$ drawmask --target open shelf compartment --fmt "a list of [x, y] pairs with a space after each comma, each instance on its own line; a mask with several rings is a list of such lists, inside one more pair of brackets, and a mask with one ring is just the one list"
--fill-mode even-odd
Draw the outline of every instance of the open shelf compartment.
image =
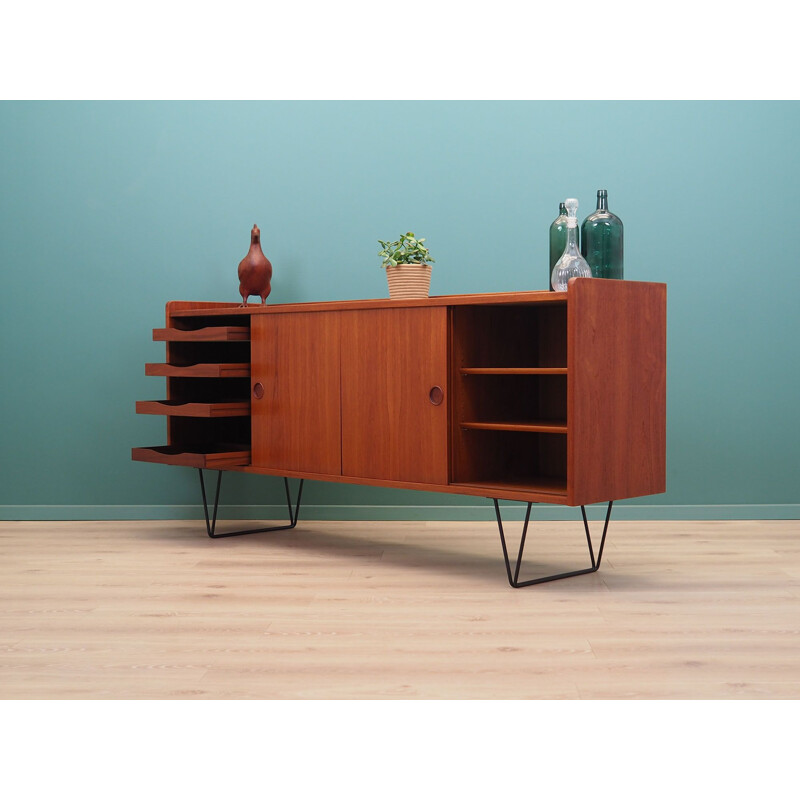
[[567, 488], [567, 436], [561, 433], [487, 429], [468, 429], [463, 431], [457, 460], [453, 460], [451, 484], [487, 487], [487, 496], [493, 486], [507, 490], [536, 492], [566, 496]]
[[165, 342], [166, 362], [145, 364], [145, 375], [166, 377], [166, 399], [136, 402], [136, 413], [162, 415], [167, 419], [167, 444], [132, 449], [133, 460], [203, 468], [219, 468], [248, 465], [251, 459], [250, 428], [250, 317], [207, 315], [199, 308], [191, 318], [176, 319], [168, 308], [167, 327], [153, 330], [153, 340]]
[[482, 306], [453, 308], [451, 319], [451, 483], [475, 488], [485, 487], [488, 495], [493, 490], [533, 492], [564, 499], [567, 492], [567, 304], [510, 306]]
[[453, 307], [451, 320], [454, 363], [460, 374], [461, 370], [497, 373], [503, 371], [535, 373], [553, 369], [565, 373], [567, 365], [567, 304], [535, 304], [512, 306], [479, 305]]

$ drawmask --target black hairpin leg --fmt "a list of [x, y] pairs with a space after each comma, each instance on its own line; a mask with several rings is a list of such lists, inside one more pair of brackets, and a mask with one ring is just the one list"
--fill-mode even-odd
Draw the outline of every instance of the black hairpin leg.
[[198, 469], [202, 493], [207, 533], [210, 538], [221, 538], [256, 533], [293, 529], [297, 523], [304, 481], [300, 479], [296, 504], [293, 510], [291, 501], [288, 478], [284, 478], [286, 497], [289, 515], [290, 524], [254, 529], [242, 530], [217, 534], [215, 532], [222, 475], [222, 471], [218, 472], [217, 482], [212, 517], [209, 518], [208, 506], [202, 469]]
[[513, 575], [509, 559], [498, 502], [495, 498], [494, 503], [503, 552], [509, 583], [513, 588], [517, 588], [595, 572], [599, 569], [601, 561], [612, 508], [613, 501], [609, 501], [600, 545], [596, 560], [594, 554], [585, 507], [581, 506], [583, 521], [590, 555], [591, 567], [583, 569], [525, 581], [519, 581], [519, 574], [531, 511], [532, 503], [528, 503], [517, 557]]

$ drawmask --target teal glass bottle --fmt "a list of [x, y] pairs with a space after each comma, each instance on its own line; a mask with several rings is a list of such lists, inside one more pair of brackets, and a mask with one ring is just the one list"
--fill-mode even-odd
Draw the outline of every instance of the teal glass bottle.
[[551, 277], [553, 268], [563, 253], [567, 242], [567, 212], [565, 204], [562, 201], [559, 205], [559, 215], [552, 223], [549, 230], [549, 265], [547, 279], [547, 284], [550, 290], [554, 291], [551, 282]]
[[584, 220], [581, 227], [581, 252], [591, 269], [593, 278], [623, 279], [623, 224], [620, 218], [608, 210], [607, 190], [602, 189], [597, 191], [597, 209]]

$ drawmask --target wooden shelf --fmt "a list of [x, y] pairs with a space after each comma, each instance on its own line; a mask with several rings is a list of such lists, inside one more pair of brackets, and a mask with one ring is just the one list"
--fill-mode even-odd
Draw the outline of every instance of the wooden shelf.
[[222, 378], [250, 377], [250, 363], [217, 363], [197, 364], [180, 366], [162, 363], [150, 363], [145, 365], [145, 376], [174, 377], [199, 377]]
[[241, 449], [235, 445], [166, 445], [163, 446], [132, 448], [132, 459], [136, 461], [202, 468], [217, 468], [246, 465], [250, 464], [250, 449]]
[[509, 431], [535, 433], [546, 433], [567, 434], [567, 427], [566, 423], [560, 422], [537, 422], [521, 423], [499, 422], [461, 422], [460, 425], [463, 429], [474, 430]]
[[178, 342], [224, 341], [250, 341], [250, 330], [248, 326], [213, 326], [190, 330], [186, 330], [175, 328], [159, 328], [153, 330], [153, 341]]
[[473, 490], [485, 490], [487, 497], [491, 497], [498, 489], [502, 492], [519, 492], [545, 494], [565, 498], [567, 494], [566, 480], [562, 478], [555, 478], [542, 476], [525, 480], [496, 480], [476, 481], [452, 483], [452, 486]]
[[160, 401], [136, 401], [136, 413], [172, 416], [201, 417], [213, 418], [220, 417], [249, 416], [250, 412], [250, 401], [210, 402], [198, 402], [171, 400], [162, 400]]
[[557, 367], [519, 368], [515, 367], [503, 368], [460, 368], [460, 375], [563, 375], [567, 375], [568, 371], [566, 367]]

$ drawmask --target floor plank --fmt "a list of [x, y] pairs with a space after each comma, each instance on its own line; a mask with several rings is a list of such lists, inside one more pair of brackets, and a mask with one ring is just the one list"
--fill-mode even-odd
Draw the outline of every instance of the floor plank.
[[[213, 541], [204, 535], [202, 523], [177, 521], [0, 522], [0, 698], [268, 698], [413, 698], [562, 699], [593, 698], [800, 698], [800, 524], [796, 521], [612, 522], [602, 568], [597, 574], [516, 590], [508, 586], [494, 523], [396, 522], [301, 522], [295, 531]], [[583, 566], [587, 556], [581, 523], [535, 523], [528, 540], [522, 577]], [[510, 524], [511, 551], [520, 525]]]

